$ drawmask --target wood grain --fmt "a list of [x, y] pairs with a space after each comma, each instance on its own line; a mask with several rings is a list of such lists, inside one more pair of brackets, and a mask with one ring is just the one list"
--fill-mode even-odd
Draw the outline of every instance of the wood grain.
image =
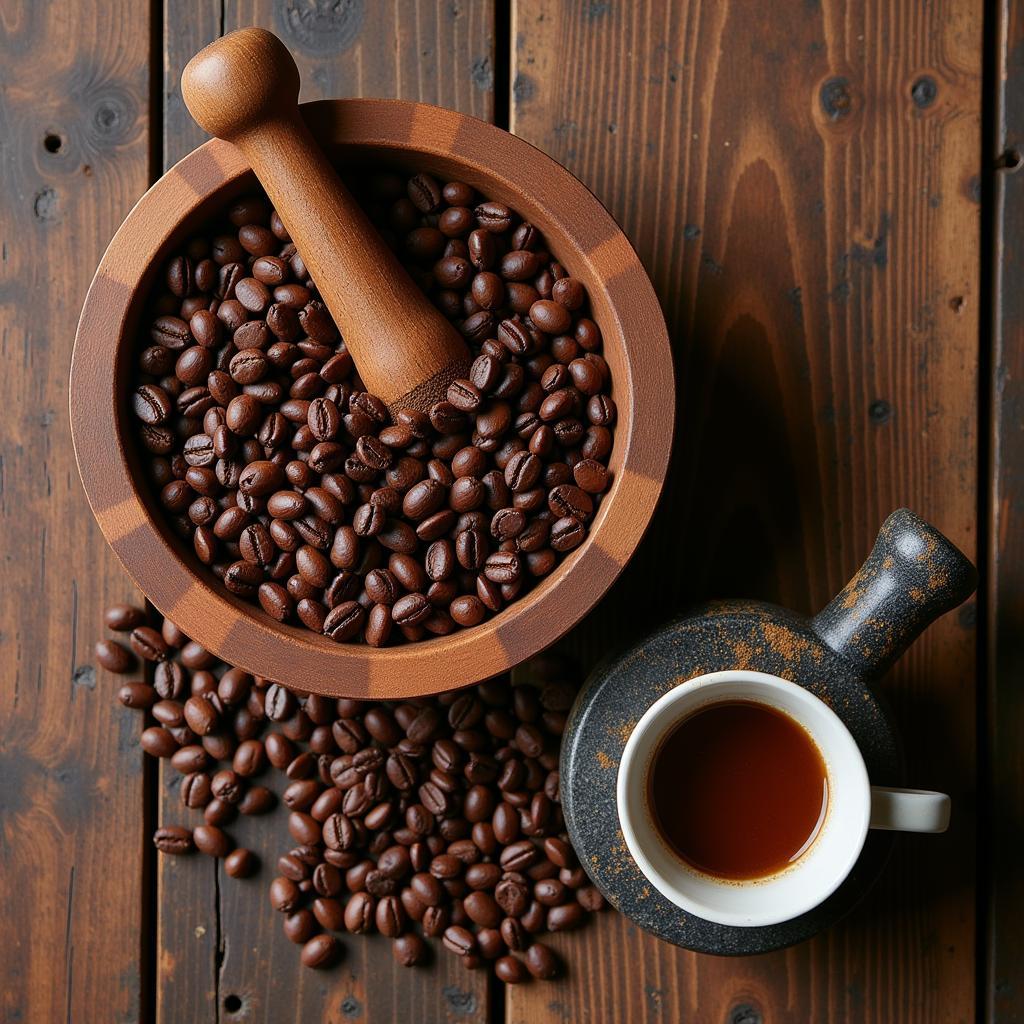
[[[808, 611], [822, 607], [866, 555], [875, 531], [889, 510], [908, 504], [970, 553], [975, 550], [979, 276], [981, 20], [976, 4], [947, 0], [923, 7], [908, 0], [808, 5], [783, 17], [777, 6], [726, 2], [561, 5], [543, 0], [519, 0], [514, 13], [512, 128], [581, 175], [622, 223], [649, 270], [670, 322], [681, 388], [672, 482], [647, 540], [609, 597], [576, 632], [572, 645], [589, 662], [697, 598], [755, 595]], [[696, 1020], [959, 1021], [974, 1015], [974, 604], [932, 627], [882, 685], [904, 732], [912, 785], [945, 788], [954, 796], [954, 828], [939, 841], [904, 840], [881, 886], [846, 923], [802, 947], [743, 962], [698, 958], [653, 941], [615, 917], [560, 941], [574, 967], [561, 991], [527, 986], [508, 992], [509, 1021]]]
[[143, 767], [136, 722], [113, 699], [117, 680], [94, 664], [92, 648], [106, 604], [135, 596], [90, 515], [76, 472], [68, 427], [67, 375], [76, 321], [92, 272], [111, 234], [148, 182], [149, 9], [144, 3], [80, 1], [73, 9], [49, 4], [7, 5], [0, 37], [0, 168], [0, 352], [5, 370], [0, 379], [0, 517], [3, 540], [0, 633], [4, 685], [0, 688], [0, 897], [4, 908], [0, 925], [0, 1019], [7, 1021], [96, 1021], [137, 1021], [144, 1010], [144, 850]]
[[1019, 527], [1020, 508], [1024, 508], [1024, 293], [1020, 287], [1024, 266], [1024, 170], [1021, 147], [1024, 142], [1024, 11], [1018, 3], [997, 4], [995, 59], [995, 133], [988, 156], [992, 166], [993, 266], [992, 343], [989, 390], [992, 405], [989, 442], [987, 623], [989, 782], [985, 823], [989, 838], [987, 1013], [992, 1024], [1018, 1024], [1024, 1020], [1024, 965], [1020, 955], [1024, 945], [1024, 884], [1019, 855], [1024, 836], [1024, 753], [1019, 742], [1024, 703], [1020, 682], [1024, 674], [1024, 538]]
[[[467, 1024], [489, 1020], [490, 989], [484, 972], [467, 972], [441, 952], [430, 971], [402, 969], [395, 964], [386, 943], [343, 939], [347, 957], [333, 970], [319, 975], [300, 967], [297, 948], [287, 941], [265, 895], [277, 856], [290, 847], [283, 813], [239, 824], [229, 831], [265, 858], [259, 877], [240, 883], [227, 878], [204, 859], [192, 858], [161, 864], [159, 896], [158, 1020], [171, 1024], [184, 1020], [371, 1022], [410, 1019]], [[196, 10], [184, 0], [165, 0], [164, 159], [168, 167], [204, 138], [180, 103], [178, 81], [186, 60], [220, 33], [254, 24], [279, 32], [295, 56], [304, 84], [301, 100], [351, 95], [394, 96], [440, 103], [489, 120], [493, 111], [493, 12], [491, 4], [440, 5], [402, 0], [395, 4], [352, 3], [338, 6], [258, 0]], [[160, 792], [160, 821], [178, 822], [184, 814], [167, 771]], [[224, 1005], [231, 994], [241, 999], [241, 1009], [231, 1014]]]
[[399, 0], [388, 4], [357, 0], [336, 4], [289, 0], [164, 0], [164, 161], [168, 167], [206, 139], [182, 103], [179, 82], [181, 71], [194, 53], [221, 34], [254, 24], [278, 33], [295, 56], [304, 80], [299, 101], [352, 96], [399, 97], [437, 104], [489, 121], [494, 115], [494, 6], [491, 2], [433, 3], [428, 0]]

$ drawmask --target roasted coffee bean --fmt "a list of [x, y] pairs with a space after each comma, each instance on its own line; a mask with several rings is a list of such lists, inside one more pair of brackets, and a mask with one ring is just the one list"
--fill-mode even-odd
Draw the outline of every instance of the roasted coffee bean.
[[492, 896], [485, 891], [479, 890], [469, 893], [463, 900], [464, 909], [472, 921], [479, 926], [489, 928], [497, 928], [501, 921], [503, 916], [502, 910]]
[[395, 960], [403, 966], [410, 967], [421, 963], [426, 959], [427, 951], [426, 943], [416, 933], [408, 933], [395, 939], [392, 945], [392, 949]]
[[212, 800], [211, 778], [204, 772], [191, 772], [181, 780], [180, 793], [182, 801], [189, 808], [197, 809], [205, 807]]
[[257, 739], [249, 739], [240, 743], [234, 754], [232, 767], [237, 774], [242, 777], [249, 777], [256, 774], [262, 769], [265, 759], [265, 753], [263, 745]]
[[158, 631], [148, 626], [139, 626], [131, 631], [129, 638], [131, 646], [137, 655], [147, 661], [154, 662], [164, 660], [170, 652], [170, 647]]
[[506, 952], [505, 946], [499, 931], [494, 928], [481, 927], [477, 929], [476, 936], [479, 955], [483, 960], [495, 960]]
[[229, 877], [236, 878], [245, 878], [250, 876], [257, 870], [258, 860], [255, 854], [250, 850], [239, 847], [232, 851], [224, 860], [224, 868]]
[[192, 743], [174, 751], [171, 757], [171, 764], [180, 774], [188, 774], [206, 769], [210, 764], [210, 756], [203, 747], [194, 743]]
[[276, 801], [273, 791], [263, 786], [249, 786], [242, 797], [237, 806], [240, 813], [247, 815], [255, 815], [265, 813], [272, 809]]
[[284, 931], [289, 940], [297, 944], [303, 944], [313, 936], [317, 929], [317, 922], [312, 912], [308, 909], [303, 909], [287, 915], [284, 919]]
[[397, 600], [392, 609], [392, 617], [399, 626], [415, 626], [420, 624], [431, 614], [432, 610], [430, 603], [423, 594], [415, 593], [406, 595]]
[[189, 829], [179, 826], [166, 826], [157, 829], [153, 837], [154, 846], [161, 852], [166, 854], [179, 855], [191, 852], [195, 847], [193, 834]]
[[605, 900], [603, 896], [596, 886], [590, 885], [584, 885], [576, 889], [576, 899], [579, 904], [584, 910], [592, 912], [600, 911], [605, 905]]
[[517, 984], [527, 981], [529, 976], [527, 968], [522, 961], [514, 957], [507, 955], [501, 957], [495, 961], [494, 971], [498, 979], [508, 984]]
[[146, 620], [145, 612], [141, 609], [127, 604], [118, 604], [108, 608], [104, 615], [104, 621], [107, 628], [120, 632], [129, 632], [136, 628], [145, 624]]
[[375, 900], [367, 892], [355, 892], [346, 905], [344, 915], [344, 922], [346, 930], [354, 934], [366, 933], [373, 929], [375, 920]]
[[585, 914], [583, 906], [576, 902], [571, 902], [551, 907], [547, 912], [546, 922], [548, 930], [553, 932], [570, 930], [580, 926], [583, 922]]
[[535, 900], [529, 902], [527, 907], [520, 916], [521, 922], [525, 930], [531, 934], [539, 933], [545, 929], [547, 920], [547, 908]]
[[158, 696], [153, 687], [146, 683], [136, 682], [126, 684], [118, 690], [118, 699], [124, 706], [138, 710], [143, 710], [152, 706], [156, 701]]
[[124, 645], [112, 640], [100, 640], [94, 647], [96, 659], [102, 667], [117, 674], [124, 674], [132, 670], [135, 664], [135, 660], [132, 654]]
[[237, 804], [241, 800], [246, 786], [239, 775], [232, 770], [221, 770], [214, 775], [211, 782], [211, 790], [216, 798], [230, 804]]
[[571, 847], [566, 841], [558, 837], [549, 837], [544, 840], [544, 850], [546, 857], [560, 868], [567, 868], [576, 864], [575, 857]]
[[394, 938], [402, 934], [406, 926], [406, 916], [400, 900], [392, 895], [385, 895], [378, 901], [375, 911], [375, 923], [378, 931], [383, 935]]
[[357, 831], [349, 818], [340, 813], [334, 813], [323, 824], [321, 832], [323, 841], [328, 848], [338, 851], [346, 851], [352, 848], [357, 840]]
[[531, 306], [529, 313], [530, 320], [541, 330], [550, 335], [558, 335], [566, 332], [571, 328], [572, 320], [570, 311], [560, 303], [547, 299], [540, 299]]
[[494, 897], [497, 903], [506, 915], [516, 917], [522, 916], [530, 902], [530, 893], [522, 877], [514, 873], [505, 875], [495, 888]]
[[178, 749], [179, 745], [169, 730], [159, 725], [145, 729], [141, 736], [140, 742], [144, 751], [152, 756], [163, 758], [170, 758]]
[[519, 555], [513, 551], [498, 551], [488, 556], [484, 564], [484, 575], [492, 582], [500, 584], [512, 584], [518, 581], [522, 573], [522, 568]]
[[530, 945], [525, 954], [525, 962], [530, 974], [539, 979], [551, 979], [558, 974], [560, 966], [557, 956], [548, 946], [542, 943], [536, 942]]
[[334, 963], [340, 955], [341, 947], [337, 940], [331, 935], [324, 932], [309, 939], [303, 946], [301, 953], [301, 961], [304, 966], [314, 969], [323, 969]]
[[435, 179], [426, 173], [419, 173], [410, 179], [407, 186], [407, 193], [414, 206], [422, 213], [434, 213], [441, 205], [443, 196], [441, 188]]
[[547, 878], [537, 881], [534, 887], [534, 896], [537, 901], [546, 906], [556, 906], [565, 902], [567, 897], [567, 890], [565, 885], [556, 878]]
[[473, 933], [466, 928], [458, 925], [452, 925], [445, 930], [443, 937], [443, 943], [446, 948], [457, 955], [464, 956], [473, 953], [476, 948], [476, 941]]
[[234, 820], [237, 815], [237, 810], [235, 805], [215, 797], [205, 806], [203, 814], [206, 825], [218, 827], [227, 824]]
[[[434, 820], [433, 813], [422, 804], [417, 803], [409, 806], [406, 810], [406, 825], [409, 830], [416, 835], [425, 836], [434, 828]], [[433, 790], [439, 794], [438, 801], [444, 805], [443, 793], [434, 786]]]
[[348, 600], [343, 602], [330, 610], [325, 619], [322, 629], [324, 635], [335, 641], [340, 643], [349, 641], [357, 635], [365, 620], [365, 610], [355, 601]]
[[340, 931], [344, 929], [344, 912], [342, 904], [336, 899], [328, 897], [318, 897], [312, 901], [312, 911], [317, 921], [323, 928], [334, 931]]
[[196, 827], [193, 833], [193, 837], [196, 847], [199, 851], [216, 858], [224, 858], [231, 852], [233, 845], [228, 837], [220, 828], [207, 824]]
[[154, 426], [164, 423], [172, 414], [173, 406], [170, 398], [165, 390], [157, 385], [146, 384], [137, 388], [133, 396], [133, 410], [135, 414], [145, 425]]

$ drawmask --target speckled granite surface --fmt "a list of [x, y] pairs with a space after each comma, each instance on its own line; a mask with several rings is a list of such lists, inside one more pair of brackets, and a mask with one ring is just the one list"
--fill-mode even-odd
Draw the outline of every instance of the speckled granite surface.
[[676, 684], [707, 672], [740, 668], [768, 672], [799, 683], [826, 702], [841, 717], [862, 749], [872, 783], [897, 786], [904, 782], [896, 737], [883, 707], [849, 664], [825, 646], [800, 616], [771, 605], [746, 602], [726, 602], [705, 606], [665, 627], [622, 656], [596, 670], [584, 686], [571, 713], [562, 753], [562, 800], [567, 822], [582, 863], [613, 905], [643, 927], [669, 942], [702, 952], [735, 955], [762, 952], [797, 943], [835, 922], [863, 896], [883, 867], [893, 843], [893, 834], [872, 832], [851, 875], [835, 894], [819, 907], [791, 921], [770, 927], [736, 928], [717, 924], [686, 914], [655, 890], [640, 872], [623, 841], [615, 804], [615, 788], [620, 756], [634, 725], [652, 702]]

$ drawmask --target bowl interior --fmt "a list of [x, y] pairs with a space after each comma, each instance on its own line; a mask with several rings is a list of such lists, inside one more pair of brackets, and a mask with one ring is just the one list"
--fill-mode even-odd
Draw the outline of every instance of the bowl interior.
[[[671, 361], [661, 313], [636, 254], [595, 198], [566, 171], [533, 148], [494, 127], [451, 112], [397, 101], [337, 101], [307, 105], [306, 118], [338, 168], [377, 167], [409, 172], [426, 170], [443, 180], [465, 180], [488, 198], [505, 203], [540, 229], [554, 257], [586, 285], [593, 316], [601, 328], [618, 413], [609, 465], [613, 478], [585, 541], [532, 589], [483, 624], [454, 634], [390, 648], [335, 643], [303, 628], [275, 622], [258, 607], [230, 594], [170, 527], [147, 472], [128, 401], [149, 299], [165, 260], [237, 197], [259, 186], [233, 147], [213, 141], [188, 156], [144, 196], [111, 244], [83, 310], [72, 373], [72, 422], [83, 481], [103, 532], [148, 597], [188, 633], [220, 656], [245, 669], [304, 689], [338, 695], [400, 697], [466, 685], [500, 672], [556, 640], [597, 602], [631, 554], [650, 517], [665, 474], [674, 408]], [[103, 355], [114, 365], [108, 471], [123, 471], [145, 522], [124, 536], [114, 527], [97, 478], [95, 425], [82, 423], [91, 378], [102, 380]], [[89, 317], [97, 286], [112, 265], [127, 286], [115, 337], [98, 338]], [[186, 596], [163, 585], [169, 565], [191, 578]], [[431, 121], [422, 141], [399, 129], [399, 122]], [[456, 117], [463, 145], [444, 144], [444, 123]], [[173, 187], [183, 179], [191, 190], [190, 202], [174, 204]]]

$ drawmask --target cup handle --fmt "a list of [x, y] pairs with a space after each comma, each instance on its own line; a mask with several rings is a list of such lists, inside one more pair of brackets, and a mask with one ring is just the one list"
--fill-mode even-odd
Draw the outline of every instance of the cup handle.
[[946, 831], [949, 825], [951, 804], [949, 795], [932, 791], [871, 786], [871, 801], [870, 827], [875, 829], [927, 833], [940, 833]]

